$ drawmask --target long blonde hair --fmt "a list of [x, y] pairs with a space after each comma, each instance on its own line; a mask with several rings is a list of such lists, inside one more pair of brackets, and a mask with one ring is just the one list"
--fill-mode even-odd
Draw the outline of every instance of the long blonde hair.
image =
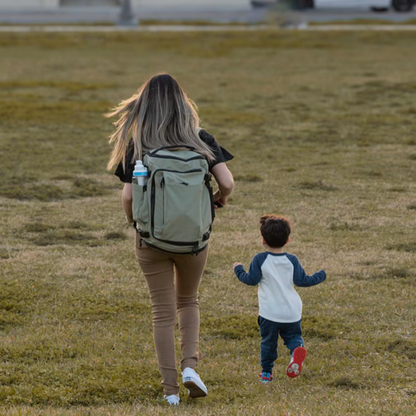
[[210, 161], [214, 158], [213, 151], [199, 138], [199, 119], [194, 102], [189, 99], [176, 80], [168, 74], [161, 74], [153, 77], [140, 87], [136, 94], [120, 103], [113, 111], [104, 116], [108, 117], [119, 116], [118, 120], [113, 123], [116, 127], [116, 131], [109, 138], [109, 143], [115, 143], [107, 168], [109, 171], [121, 161], [124, 169], [126, 162], [126, 154], [131, 136], [134, 144], [134, 153], [133, 160], [142, 159], [144, 153], [152, 149], [167, 146], [191, 146], [199, 153], [203, 155]]

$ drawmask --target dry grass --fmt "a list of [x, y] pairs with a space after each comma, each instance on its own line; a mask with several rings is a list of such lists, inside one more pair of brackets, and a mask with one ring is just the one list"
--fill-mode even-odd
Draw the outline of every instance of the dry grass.
[[[416, 99], [414, 37], [410, 33], [303, 33], [269, 31], [248, 33], [108, 34], [0, 34], [0, 218], [0, 402], [3, 415], [305, 415], [414, 415], [416, 393], [415, 286], [416, 221], [415, 156]], [[151, 312], [146, 285], [133, 256], [133, 230], [126, 228], [121, 208], [119, 180], [104, 170], [110, 150], [106, 142], [113, 126], [101, 116], [112, 106], [131, 95], [150, 75], [166, 71], [175, 75], [200, 108], [202, 123], [236, 157], [229, 165], [237, 181], [229, 206], [218, 212], [200, 296], [202, 324], [200, 372], [210, 391], [207, 399], [190, 401], [182, 389], [183, 406], [171, 410], [164, 404], [151, 333]], [[284, 372], [288, 357], [284, 347], [280, 344], [273, 385], [258, 384], [259, 344], [256, 289], [241, 285], [231, 272], [234, 260], [248, 265], [253, 255], [261, 250], [257, 224], [260, 214], [274, 212], [288, 216], [295, 226], [288, 251], [298, 256], [308, 273], [324, 267], [329, 279], [315, 288], [299, 289], [304, 305], [304, 327], [308, 358], [300, 379], [288, 380]]]

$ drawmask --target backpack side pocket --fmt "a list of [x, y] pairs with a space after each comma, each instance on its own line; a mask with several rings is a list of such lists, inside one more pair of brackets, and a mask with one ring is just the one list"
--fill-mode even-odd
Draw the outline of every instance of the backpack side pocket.
[[132, 184], [133, 192], [133, 220], [137, 222], [138, 228], [144, 231], [148, 231], [149, 215], [149, 209], [148, 198], [147, 185], [142, 186], [135, 183]]

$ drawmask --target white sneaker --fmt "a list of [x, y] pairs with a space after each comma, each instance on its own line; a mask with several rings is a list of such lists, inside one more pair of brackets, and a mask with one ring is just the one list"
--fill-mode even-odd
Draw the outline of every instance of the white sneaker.
[[197, 373], [193, 369], [188, 367], [183, 370], [182, 374], [183, 382], [184, 386], [188, 389], [189, 394], [191, 398], [203, 397], [207, 396], [207, 389]]
[[173, 394], [173, 395], [166, 396], [166, 394], [164, 397], [169, 404], [170, 406], [175, 405], [173, 406], [179, 405], [180, 399], [178, 395]]

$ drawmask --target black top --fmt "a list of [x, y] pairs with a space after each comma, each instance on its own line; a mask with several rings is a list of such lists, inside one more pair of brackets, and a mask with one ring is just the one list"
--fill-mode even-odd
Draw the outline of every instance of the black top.
[[[229, 160], [233, 159], [233, 155], [226, 150], [220, 146], [213, 136], [204, 130], [200, 129], [199, 136], [203, 142], [209, 146], [212, 151], [214, 155], [214, 159], [208, 162], [209, 164], [209, 171], [216, 165], [220, 163], [229, 161]], [[127, 150], [126, 157], [126, 167], [124, 172], [123, 167], [121, 161], [115, 171], [115, 175], [118, 176], [121, 181], [125, 183], [132, 183], [132, 179], [135, 163], [130, 161], [134, 160], [133, 159], [134, 149], [132, 140], [130, 142]]]

